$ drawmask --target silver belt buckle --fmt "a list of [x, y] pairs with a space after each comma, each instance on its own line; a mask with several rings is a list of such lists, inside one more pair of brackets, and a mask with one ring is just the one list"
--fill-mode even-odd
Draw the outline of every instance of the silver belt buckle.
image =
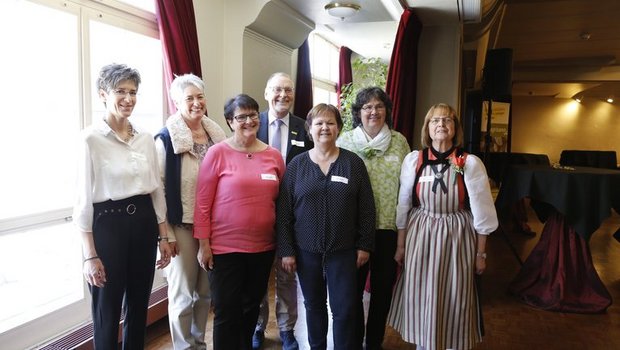
[[135, 204], [129, 204], [126, 208], [126, 210], [127, 214], [132, 215], [136, 212], [136, 208]]

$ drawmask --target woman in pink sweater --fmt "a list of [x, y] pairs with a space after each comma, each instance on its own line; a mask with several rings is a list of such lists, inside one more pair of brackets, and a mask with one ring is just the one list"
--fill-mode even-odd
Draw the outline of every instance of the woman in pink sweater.
[[198, 175], [194, 223], [194, 237], [200, 240], [198, 260], [202, 268], [207, 269], [212, 292], [212, 299], [215, 313], [213, 332], [214, 349], [251, 349], [251, 341], [258, 315], [260, 302], [266, 291], [275, 251], [275, 201], [278, 196], [279, 185], [285, 170], [285, 164], [279, 152], [256, 138], [259, 125], [258, 103], [248, 95], [241, 94], [227, 101], [224, 110], [225, 117], [233, 133], [231, 137], [209, 149], [203, 161]]

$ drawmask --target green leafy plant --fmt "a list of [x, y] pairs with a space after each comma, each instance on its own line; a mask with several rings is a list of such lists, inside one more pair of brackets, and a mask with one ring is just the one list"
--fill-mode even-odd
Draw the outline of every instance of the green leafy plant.
[[355, 100], [358, 91], [367, 87], [376, 86], [386, 89], [387, 72], [388, 66], [379, 58], [361, 58], [357, 57], [352, 63], [353, 82], [345, 85], [341, 88], [340, 103], [340, 109], [344, 124], [343, 131], [347, 131], [352, 129], [352, 122], [351, 107]]

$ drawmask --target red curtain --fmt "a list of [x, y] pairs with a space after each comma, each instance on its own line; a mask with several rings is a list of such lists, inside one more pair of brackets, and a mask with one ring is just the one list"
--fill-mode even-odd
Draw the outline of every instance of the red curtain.
[[307, 113], [312, 109], [313, 105], [312, 80], [310, 61], [308, 40], [306, 39], [302, 45], [298, 48], [298, 56], [295, 95], [294, 115], [306, 120]]
[[340, 107], [340, 100], [341, 88], [347, 84], [352, 82], [352, 69], [351, 62], [352, 50], [345, 46], [341, 46], [339, 53], [339, 80], [337, 88], [338, 104], [339, 109]]
[[390, 97], [393, 103], [393, 118], [394, 128], [405, 136], [409, 142], [411, 147], [413, 144], [413, 130], [415, 118], [417, 84], [417, 67], [418, 45], [420, 36], [422, 29], [422, 23], [414, 13], [412, 9], [406, 9], [402, 14], [396, 36], [388, 72], [386, 92]]
[[[193, 4], [192, 0], [156, 0], [156, 13], [163, 50], [164, 70], [166, 89], [169, 89], [171, 83], [175, 75], [179, 75], [188, 73], [192, 73], [200, 77], [202, 76], [195, 17]], [[173, 103], [169, 99], [169, 110], [171, 113], [176, 110]]]

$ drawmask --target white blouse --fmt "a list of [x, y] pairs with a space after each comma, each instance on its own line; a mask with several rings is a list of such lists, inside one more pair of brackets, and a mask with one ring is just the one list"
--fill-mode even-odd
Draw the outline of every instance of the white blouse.
[[[491, 193], [488, 177], [483, 162], [476, 155], [468, 154], [464, 168], [465, 174], [464, 178], [474, 222], [474, 227], [477, 233], [488, 235], [497, 229], [498, 225], [498, 221], [493, 199]], [[413, 185], [415, 181], [419, 151], [416, 150], [408, 154], [405, 158], [401, 167], [400, 184], [397, 209], [396, 224], [398, 229], [406, 229], [407, 225], [408, 215], [412, 207], [413, 193]]]
[[135, 135], [128, 143], [121, 140], [103, 120], [98, 120], [82, 132], [78, 149], [77, 198], [73, 213], [73, 221], [81, 231], [92, 232], [93, 214], [93, 203], [98, 203], [110, 200], [121, 200], [137, 195], [151, 194], [153, 204], [157, 217], [158, 223], [164, 222], [166, 217], [166, 204], [159, 174], [159, 168], [153, 136], [146, 132], [138, 132], [133, 124]]

